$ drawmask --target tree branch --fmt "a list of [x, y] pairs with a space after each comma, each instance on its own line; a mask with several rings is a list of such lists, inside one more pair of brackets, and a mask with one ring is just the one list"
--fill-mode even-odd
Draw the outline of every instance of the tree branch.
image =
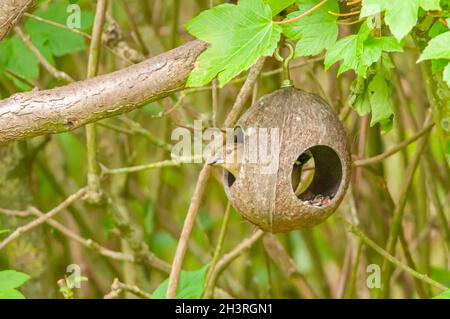
[[16, 24], [28, 8], [35, 4], [35, 0], [2, 0], [0, 4], [0, 41], [5, 37], [6, 37], [9, 32]]
[[192, 41], [180, 47], [137, 64], [109, 74], [78, 82], [54, 89], [17, 94], [0, 102], [0, 145], [12, 141], [45, 134], [63, 132], [112, 116], [128, 112], [137, 108], [148, 102], [160, 99], [179, 89], [183, 88], [186, 80], [193, 68], [198, 55], [205, 50], [207, 46], [204, 42]]

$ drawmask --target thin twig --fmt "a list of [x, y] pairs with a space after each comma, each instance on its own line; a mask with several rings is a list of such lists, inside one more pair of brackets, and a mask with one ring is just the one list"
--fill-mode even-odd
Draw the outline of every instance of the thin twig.
[[223, 256], [218, 262], [211, 275], [210, 283], [204, 296], [205, 298], [209, 298], [213, 295], [215, 286], [218, 279], [220, 275], [227, 266], [234, 260], [241, 255], [244, 251], [248, 249], [258, 240], [263, 236], [264, 232], [262, 230], [258, 230], [251, 235], [251, 236], [244, 240], [231, 251]]
[[133, 15], [129, 7], [127, 0], [122, 0], [122, 4], [124, 8], [131, 28], [135, 37], [137, 44], [138, 44], [141, 51], [144, 55], [148, 55], [149, 52], [143, 40], [140, 32]]
[[139, 230], [132, 224], [127, 210], [119, 203], [114, 202], [112, 199], [109, 199], [108, 204], [109, 211], [114, 223], [120, 231], [122, 238], [126, 241], [133, 252], [135, 261], [157, 269], [164, 273], [170, 273], [170, 266], [169, 264], [152, 253], [140, 234]]
[[212, 90], [211, 94], [212, 108], [212, 123], [213, 127], [217, 127], [217, 123], [218, 105], [219, 101], [218, 98], [219, 88], [217, 79], [214, 79], [212, 82]]
[[47, 24], [52, 25], [56, 27], [62, 28], [71, 32], [76, 33], [90, 40], [91, 39], [91, 35], [89, 35], [89, 34], [79, 30], [78, 29], [69, 27], [63, 24], [58, 23], [32, 14], [26, 12], [25, 14], [23, 15], [28, 17]]
[[429, 132], [433, 128], [435, 124], [434, 123], [430, 123], [427, 125], [417, 133], [404, 141], [395, 146], [389, 150], [383, 153], [369, 158], [357, 160], [354, 161], [353, 164], [354, 167], [360, 167], [375, 164], [380, 162], [395, 154], [406, 147], [413, 143]]
[[[102, 194], [100, 186], [100, 167], [98, 163], [97, 154], [98, 149], [96, 124], [93, 123], [86, 125], [86, 142], [87, 158], [88, 176], [87, 176], [89, 196], [90, 201], [97, 203], [101, 201]], [[92, 34], [92, 40], [90, 44], [89, 53], [87, 76], [88, 79], [95, 77], [98, 73], [100, 54], [100, 50], [102, 41], [102, 37], [107, 5], [107, 0], [97, 0], [96, 14]]]
[[[204, 191], [211, 172], [211, 166], [206, 163], [200, 172], [198, 179], [185, 220], [176, 251], [170, 275], [166, 298], [171, 299], [175, 298], [176, 292], [184, 258], [188, 244], [187, 244], [199, 209]], [[224, 127], [232, 127], [237, 120], [246, 102], [251, 95], [253, 87], [257, 80], [264, 63], [264, 58], [260, 58], [250, 71], [247, 79], [240, 91], [229, 114], [226, 119]]]
[[[402, 221], [404, 213], [404, 209], [406, 205], [407, 197], [409, 193], [414, 175], [419, 163], [421, 157], [424, 151], [428, 141], [426, 137], [430, 133], [426, 133], [425, 137], [418, 143], [412, 159], [408, 165], [403, 180], [403, 184], [393, 216], [389, 235], [386, 248], [386, 251], [391, 254], [395, 254], [395, 250], [398, 237], [402, 227]], [[390, 264], [385, 260], [382, 267], [384, 275], [383, 285], [381, 290], [382, 296], [388, 297], [387, 296], [389, 290], [388, 287], [390, 281], [391, 273]], [[424, 125], [426, 128], [432, 120], [431, 116], [431, 112], [429, 112]]]
[[172, 48], [176, 47], [178, 38], [178, 26], [180, 15], [180, 10], [181, 0], [174, 0], [173, 3], [173, 7], [174, 14], [173, 16], [172, 27], [171, 42]]
[[443, 236], [445, 241], [448, 248], [450, 244], [450, 232], [449, 225], [446, 214], [445, 215], [445, 210], [439, 198], [439, 193], [432, 175], [433, 173], [430, 163], [431, 162], [427, 157], [423, 162], [425, 169], [425, 176], [427, 185], [427, 189], [431, 202], [434, 207], [441, 222], [441, 226], [443, 231]]
[[75, 193], [71, 195], [61, 203], [50, 211], [29, 223], [23, 226], [19, 227], [0, 243], [0, 250], [2, 250], [6, 245], [14, 240], [24, 233], [29, 231], [37, 227], [53, 217], [64, 210], [76, 201], [82, 198], [86, 193], [86, 189], [82, 188]]
[[[119, 261], [134, 262], [134, 257], [130, 255], [125, 254], [121, 252], [114, 251], [102, 246], [96, 242], [90, 239], [86, 239], [82, 237], [68, 228], [57, 221], [53, 219], [47, 219], [45, 222], [69, 238], [79, 243], [85, 247], [95, 251], [99, 254], [106, 257]], [[33, 214], [39, 217], [43, 216], [43, 213], [36, 209], [37, 208], [31, 207], [28, 214]], [[22, 213], [27, 213], [26, 211]]]
[[33, 53], [42, 65], [55, 79], [67, 82], [69, 83], [74, 82], [74, 79], [64, 72], [59, 70], [49, 63], [45, 57], [41, 53], [34, 45], [30, 39], [28, 35], [27, 36], [20, 26], [15, 27], [15, 31], [19, 36], [23, 42]]
[[248, 75], [247, 79], [241, 89], [236, 99], [232, 108], [228, 114], [225, 120], [224, 125], [225, 128], [233, 127], [237, 121], [244, 107], [246, 102], [251, 95], [253, 91], [253, 87], [257, 81], [263, 67], [265, 61], [265, 57], [261, 57], [255, 64], [251, 69]]
[[218, 242], [215, 249], [214, 254], [209, 266], [207, 273], [205, 277], [205, 290], [203, 298], [207, 298], [208, 297], [206, 293], [207, 291], [213, 292], [210, 283], [212, 274], [216, 266], [221, 254], [223, 247], [223, 245], [230, 218], [231, 208], [231, 204], [228, 200], [225, 211], [219, 236]]
[[163, 149], [169, 152], [171, 151], [171, 145], [166, 143], [165, 141], [160, 139], [152, 134], [144, 128], [137, 122], [127, 118], [124, 118], [123, 121], [129, 123], [129, 127], [126, 128], [110, 123], [110, 121], [101, 121], [97, 123], [98, 125], [115, 131], [129, 136], [132, 136], [137, 134], [143, 137], [148, 141], [154, 145]]
[[104, 296], [104, 299], [114, 299], [119, 297], [120, 293], [124, 291], [132, 294], [143, 299], [150, 299], [152, 295], [144, 291], [135, 285], [128, 285], [124, 283], [120, 282], [118, 278], [115, 278], [111, 287], [111, 292]]
[[442, 284], [432, 279], [425, 274], [422, 274], [418, 272], [404, 264], [388, 252], [378, 245], [364, 234], [361, 229], [349, 222], [342, 218], [339, 218], [350, 227], [350, 231], [363, 240], [365, 244], [369, 246], [382, 256], [383, 256], [385, 260], [395, 265], [411, 275], [416, 278], [440, 290], [447, 290], [448, 288]]
[[[324, 60], [324, 56], [317, 56], [319, 57], [312, 58], [305, 61], [301, 61], [296, 63], [292, 62], [289, 67], [290, 71], [291, 70], [297, 69], [303, 67], [312, 63], [319, 62]], [[213, 86], [209, 85], [210, 86], [206, 86], [195, 88], [189, 88], [182, 91], [186, 94], [200, 92], [210, 90], [212, 90]], [[260, 76], [261, 78], [270, 76], [282, 73], [283, 72], [283, 68], [278, 68], [273, 70], [262, 72], [261, 72]], [[242, 76], [230, 81], [230, 84], [235, 84], [240, 83], [246, 80], [247, 76]]]
[[196, 220], [197, 213], [201, 203], [201, 199], [204, 193], [205, 188], [211, 172], [211, 166], [206, 162], [199, 174], [197, 182], [185, 220], [181, 234], [178, 243], [169, 278], [169, 281], [166, 298], [169, 299], [174, 299], [176, 294], [176, 290], [178, 286], [179, 277], [181, 272], [182, 266], [187, 248], [190, 235]]
[[166, 160], [164, 161], [163, 161], [147, 164], [128, 167], [119, 168], [111, 169], [101, 166], [103, 175], [104, 174], [111, 175], [116, 174], [120, 174], [136, 172], [144, 170], [147, 170], [157, 168], [168, 167], [179, 166], [182, 164], [181, 163], [171, 160]]
[[5, 68], [5, 73], [9, 74], [11, 76], [21, 82], [28, 86], [31, 90], [32, 89], [34, 88], [39, 89], [38, 85], [35, 85], [37, 84], [31, 82], [21, 75], [15, 72], [9, 68]]
[[301, 296], [308, 299], [317, 298], [317, 295], [302, 273], [301, 273], [296, 264], [289, 255], [281, 243], [274, 234], [266, 233], [263, 239], [264, 247], [266, 251], [270, 257], [278, 266], [282, 272], [284, 272], [290, 281], [296, 288]]
[[327, 273], [325, 271], [321, 256], [320, 256], [318, 248], [313, 233], [311, 229], [306, 229], [302, 231], [302, 237], [303, 237], [309, 253], [313, 266], [314, 271], [316, 274], [316, 278], [318, 278], [320, 283], [320, 287], [326, 299], [327, 298], [331, 298], [331, 286], [327, 277]]
[[[89, 34], [74, 28], [71, 28], [63, 24], [58, 23], [29, 13], [26, 13], [23, 15], [28, 17], [47, 24], [50, 25], [67, 30], [68, 31], [78, 34], [84, 37], [90, 41], [92, 40], [92, 38]], [[124, 56], [114, 49], [110, 47], [105, 43], [103, 41], [103, 44], [107, 49], [109, 51], [121, 59], [130, 64], [133, 64], [133, 61], [129, 60], [128, 58]]]

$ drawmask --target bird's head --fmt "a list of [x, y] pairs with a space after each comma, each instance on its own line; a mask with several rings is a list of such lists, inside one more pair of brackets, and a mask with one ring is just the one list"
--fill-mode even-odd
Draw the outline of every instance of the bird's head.
[[236, 177], [239, 172], [241, 166], [244, 153], [244, 145], [241, 143], [235, 143], [233, 144], [228, 144], [224, 147], [220, 147], [215, 150], [213, 154], [208, 161], [208, 164], [214, 166], [218, 166], [223, 168], [227, 170]]

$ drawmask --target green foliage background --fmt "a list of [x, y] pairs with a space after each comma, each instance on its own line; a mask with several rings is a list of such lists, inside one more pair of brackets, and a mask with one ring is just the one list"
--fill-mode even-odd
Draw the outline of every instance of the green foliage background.
[[[280, 88], [280, 63], [271, 57], [281, 42], [287, 39], [296, 43], [291, 75], [296, 87], [318, 94], [331, 104], [344, 120], [354, 156], [363, 158], [383, 153], [420, 130], [427, 110], [431, 106], [437, 129], [433, 131], [408, 195], [403, 225], [405, 235], [418, 271], [450, 287], [449, 238], [444, 237], [449, 225], [450, 144], [448, 131], [450, 108], [450, 31], [444, 22], [450, 19], [450, 2], [446, 0], [364, 0], [357, 8], [362, 13], [346, 20], [328, 12], [343, 13], [356, 9], [331, 0], [304, 18], [288, 24], [276, 24], [272, 22], [298, 17], [318, 4], [318, 0], [292, 1], [253, 0], [213, 1], [216, 6], [210, 10], [210, 0], [186, 1], [139, 0], [127, 2], [151, 57], [195, 38], [208, 42], [210, 46], [199, 58], [184, 91], [125, 115], [102, 121], [99, 126], [99, 161], [108, 168], [123, 167], [156, 162], [169, 158], [170, 154], [154, 141], [170, 144], [170, 134], [180, 118], [187, 127], [197, 118], [213, 125], [211, 81], [218, 78], [217, 121], [222, 124], [242, 84], [242, 76], [262, 56], [268, 56], [254, 99]], [[185, 165], [111, 176], [101, 184], [126, 210], [143, 241], [155, 255], [171, 263], [200, 168], [197, 164]], [[367, 289], [365, 267], [370, 264], [383, 264], [383, 257], [361, 243], [333, 216], [327, 222], [312, 229], [277, 235], [299, 272], [293, 275], [304, 277], [319, 297], [337, 297], [364, 298], [378, 296], [378, 289]], [[27, 284], [28, 276], [16, 272], [6, 278], [6, 269], [11, 269], [11, 252], [0, 252], [0, 297], [22, 297], [17, 288], [23, 284], [25, 296], [33, 297], [33, 290], [26, 287], [37, 281], [42, 281], [52, 297], [60, 297], [57, 282], [66, 275], [67, 264], [80, 264], [87, 279], [74, 297], [100, 298], [109, 292], [114, 278], [154, 293], [153, 297], [163, 297], [167, 288], [167, 274], [139, 265], [110, 260], [80, 246], [47, 225], [42, 227], [48, 256], [43, 277], [31, 279]], [[397, 202], [415, 146], [411, 144], [383, 162], [355, 170], [351, 190], [336, 214], [356, 213], [366, 234], [382, 247], [386, 247], [393, 208], [389, 201]], [[48, 211], [86, 183], [86, 146], [84, 129], [23, 142], [25, 149], [44, 144], [32, 160], [30, 188], [36, 206], [42, 211]], [[204, 277], [218, 240], [227, 201], [221, 182], [221, 172], [217, 169], [208, 183], [186, 257], [178, 297], [199, 298], [203, 295]], [[259, 241], [226, 269], [218, 283], [230, 296], [244, 298], [304, 298], [294, 281], [268, 254]], [[88, 40], [81, 35], [25, 16], [20, 23], [35, 46], [50, 63], [79, 81], [86, 78]], [[63, 85], [43, 69], [36, 57], [14, 32], [0, 43], [0, 94], [2, 98], [37, 87], [45, 89]], [[116, 251], [132, 253], [105, 207], [79, 202], [56, 219], [84, 238], [90, 238]], [[253, 232], [254, 228], [233, 209], [222, 252], [229, 252]], [[31, 13], [44, 19], [66, 24], [68, 0], [40, 1]], [[391, 282], [389, 297], [419, 298], [414, 281], [408, 274], [397, 270]], [[140, 50], [121, 1], [110, 1], [108, 12], [118, 22], [128, 46]], [[81, 31], [91, 34], [95, 11], [95, 1], [81, 0]], [[107, 50], [102, 51], [100, 73], [108, 73], [129, 65]], [[2, 217], [0, 221], [0, 242], [12, 231]], [[448, 299], [448, 295], [425, 285], [425, 297], [441, 296]], [[429, 97], [433, 89], [441, 98], [439, 105], [433, 105]], [[440, 211], [446, 216], [447, 226], [440, 217]], [[399, 248], [397, 258], [405, 260]], [[356, 24], [340, 23], [359, 20]]]

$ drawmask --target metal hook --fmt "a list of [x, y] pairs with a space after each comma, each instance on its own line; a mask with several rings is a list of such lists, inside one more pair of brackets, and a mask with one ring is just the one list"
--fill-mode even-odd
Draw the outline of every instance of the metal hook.
[[289, 49], [289, 53], [287, 57], [283, 58], [280, 53], [280, 47], [277, 48], [274, 55], [276, 60], [283, 63], [282, 68], [283, 66], [283, 79], [281, 87], [283, 88], [285, 87], [289, 87], [293, 86], [293, 82], [290, 78], [289, 69], [289, 64], [292, 59], [293, 59], [295, 51], [294, 45], [290, 42], [285, 41], [285, 46]]

